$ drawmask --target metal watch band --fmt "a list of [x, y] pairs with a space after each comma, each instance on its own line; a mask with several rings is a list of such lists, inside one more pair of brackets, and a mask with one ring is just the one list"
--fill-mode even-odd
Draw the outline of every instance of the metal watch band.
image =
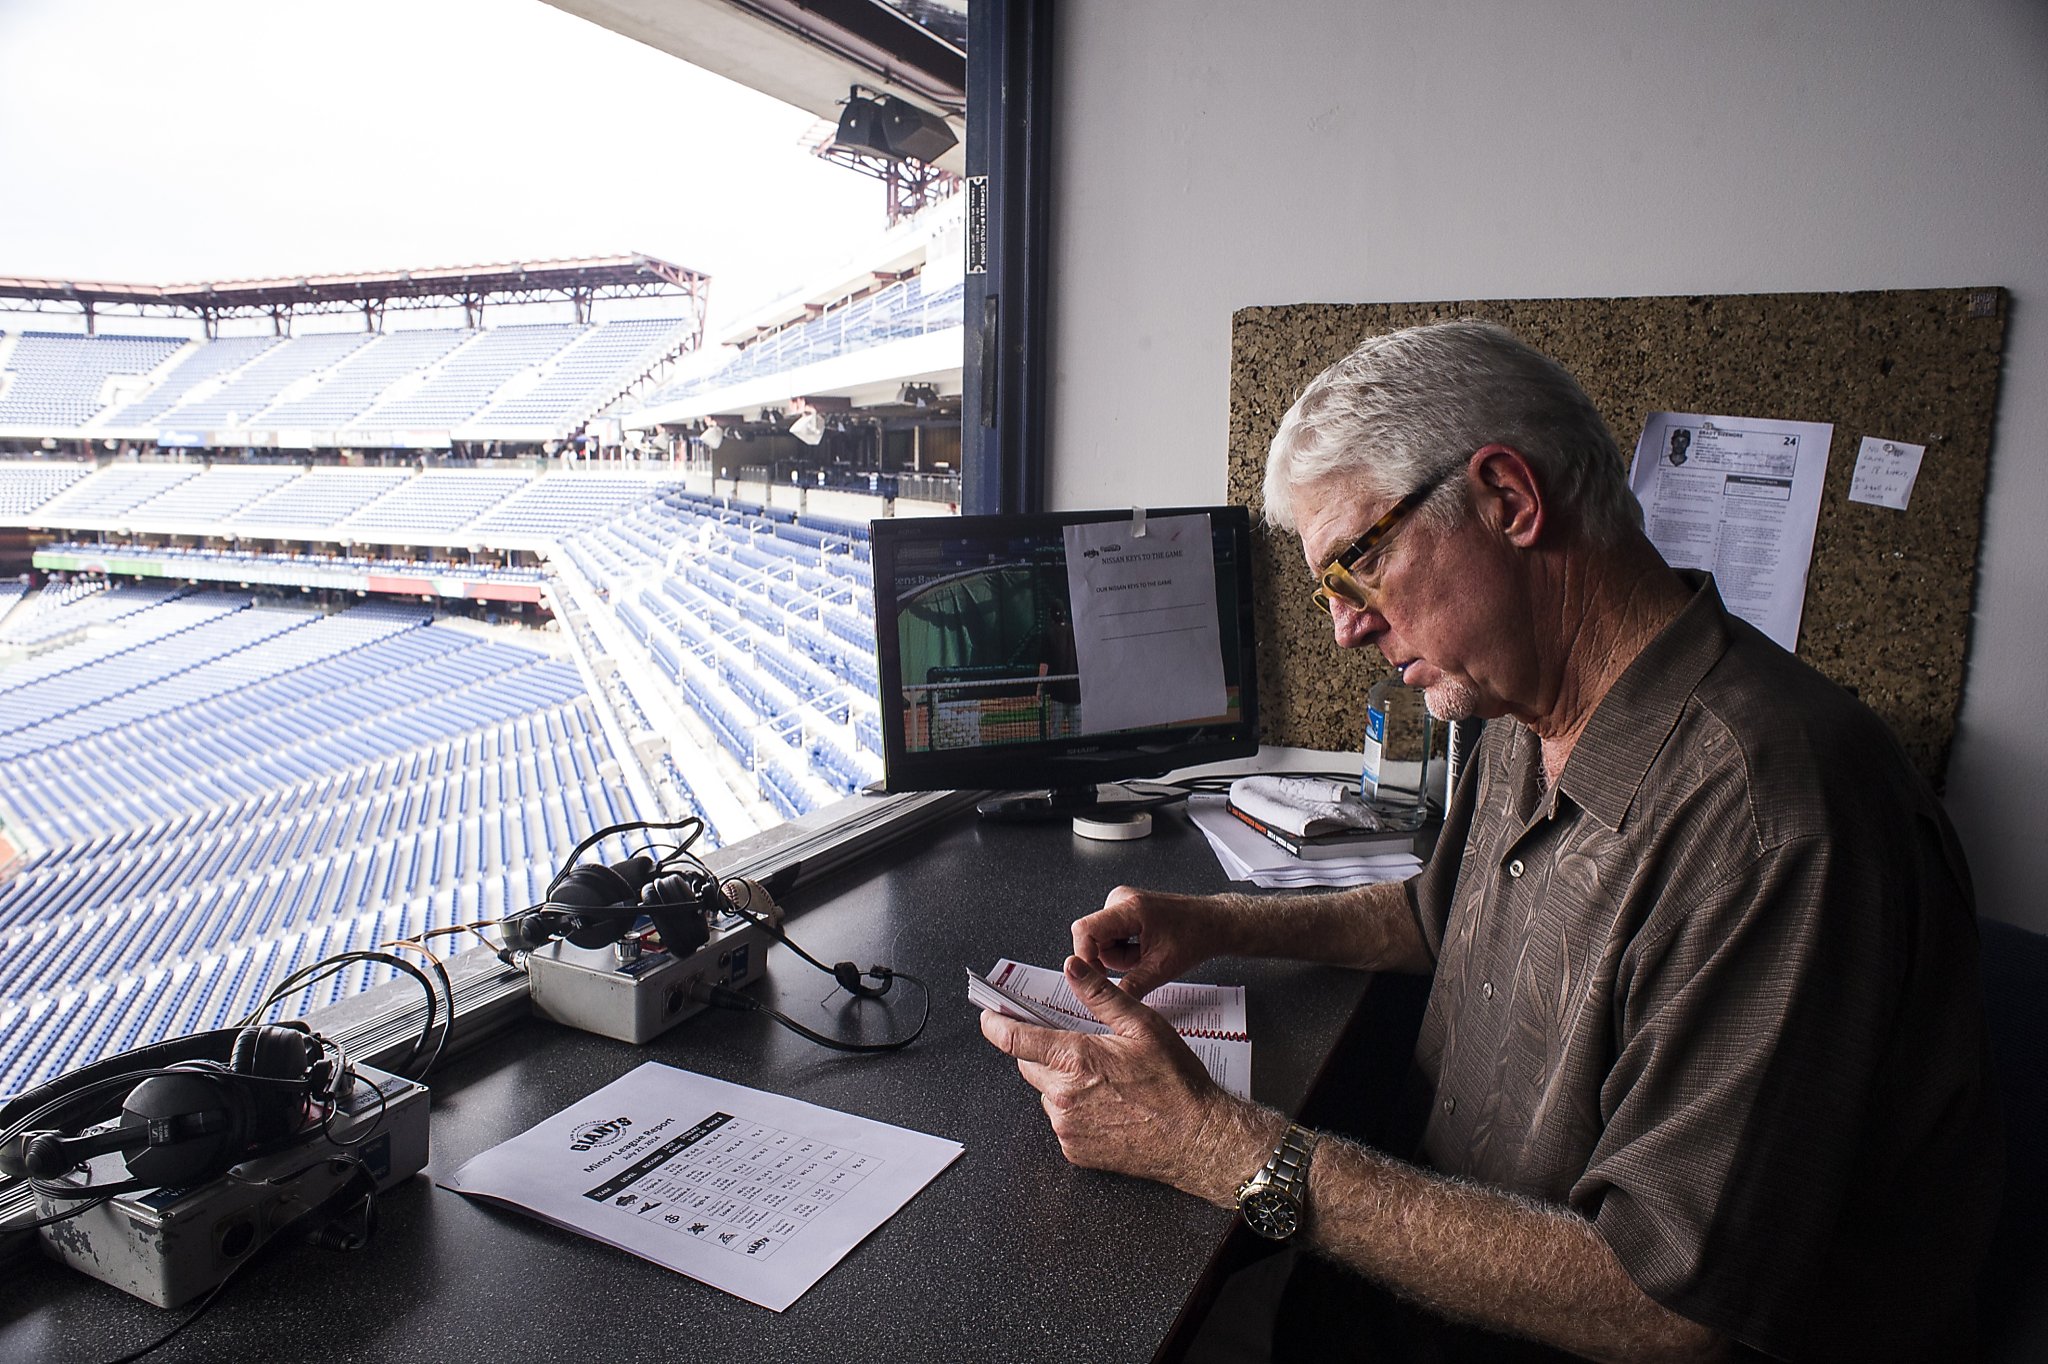
[[1307, 1190], [1307, 1168], [1319, 1135], [1311, 1130], [1291, 1123], [1262, 1171], [1274, 1182], [1299, 1199], [1305, 1199]]

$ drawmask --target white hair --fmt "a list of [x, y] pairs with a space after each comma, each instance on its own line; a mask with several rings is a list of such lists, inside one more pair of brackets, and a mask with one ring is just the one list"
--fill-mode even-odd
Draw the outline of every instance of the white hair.
[[1462, 320], [1400, 330], [1369, 339], [1312, 380], [1282, 419], [1270, 447], [1263, 488], [1266, 520], [1288, 531], [1296, 527], [1295, 488], [1334, 475], [1350, 475], [1369, 496], [1394, 499], [1430, 485], [1444, 485], [1416, 514], [1441, 526], [1455, 525], [1465, 510], [1461, 481], [1452, 477], [1478, 449], [1497, 443], [1513, 447], [1529, 461], [1547, 495], [1594, 544], [1614, 544], [1643, 525], [1615, 439], [1583, 390], [1564, 368], [1495, 323]]

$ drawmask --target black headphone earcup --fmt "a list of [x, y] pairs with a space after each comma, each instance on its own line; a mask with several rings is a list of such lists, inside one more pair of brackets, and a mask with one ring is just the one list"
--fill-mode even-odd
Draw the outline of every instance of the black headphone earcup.
[[548, 895], [549, 902], [579, 908], [606, 908], [630, 903], [634, 897], [633, 886], [610, 866], [593, 863], [575, 867], [560, 879]]
[[149, 1126], [160, 1129], [170, 1140], [155, 1141], [127, 1155], [125, 1164], [132, 1178], [153, 1187], [181, 1187], [200, 1183], [218, 1176], [242, 1158], [249, 1148], [249, 1106], [241, 1085], [217, 1072], [197, 1071], [151, 1076], [137, 1085], [124, 1102], [122, 1127]]
[[[285, 1080], [308, 1085], [311, 1071], [321, 1057], [319, 1044], [305, 1025], [295, 1022], [246, 1027], [234, 1042], [229, 1068], [237, 1075], [262, 1080]], [[249, 1145], [263, 1145], [279, 1139], [295, 1131], [304, 1107], [307, 1089], [265, 1084], [235, 1084], [234, 1089], [246, 1099], [246, 1139]]]
[[319, 1057], [318, 1045], [304, 1024], [280, 1023], [244, 1028], [235, 1040], [229, 1067], [238, 1074], [274, 1079], [303, 1080]]
[[715, 892], [715, 882], [705, 874], [691, 870], [663, 875], [649, 882], [639, 897], [644, 908], [666, 907], [704, 909]]
[[706, 914], [707, 901], [716, 897], [716, 882], [702, 872], [686, 871], [658, 877], [647, 885], [641, 895], [641, 906], [653, 920], [664, 947], [678, 958], [686, 957], [709, 940], [709, 926]]
[[547, 898], [554, 904], [591, 911], [616, 910], [626, 919], [598, 914], [586, 915], [583, 927], [567, 935], [566, 940], [574, 946], [586, 948], [602, 947], [617, 939], [633, 918], [632, 908], [637, 902], [637, 886], [614, 868], [598, 864], [587, 864], [573, 869], [558, 882]]

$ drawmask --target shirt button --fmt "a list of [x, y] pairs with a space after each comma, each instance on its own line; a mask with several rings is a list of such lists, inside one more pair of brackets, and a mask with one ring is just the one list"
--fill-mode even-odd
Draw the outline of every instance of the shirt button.
[[1518, 878], [1522, 876], [1525, 870], [1523, 860], [1515, 859], [1508, 864], [1508, 873], [1513, 878]]
[[1457, 1102], [1455, 1097], [1446, 1097], [1443, 1101], [1443, 1111], [1448, 1115], [1455, 1114]]
[[1483, 998], [1489, 1001], [1493, 998], [1494, 991], [1490, 982], [1482, 982], [1481, 991]]

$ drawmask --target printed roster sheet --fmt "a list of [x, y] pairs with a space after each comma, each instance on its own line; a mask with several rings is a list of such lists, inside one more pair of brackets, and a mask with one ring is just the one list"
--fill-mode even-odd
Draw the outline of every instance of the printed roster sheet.
[[512, 1206], [776, 1311], [783, 1311], [963, 1152], [959, 1143], [650, 1062], [541, 1123], [476, 1156], [440, 1183], [448, 1189]]

